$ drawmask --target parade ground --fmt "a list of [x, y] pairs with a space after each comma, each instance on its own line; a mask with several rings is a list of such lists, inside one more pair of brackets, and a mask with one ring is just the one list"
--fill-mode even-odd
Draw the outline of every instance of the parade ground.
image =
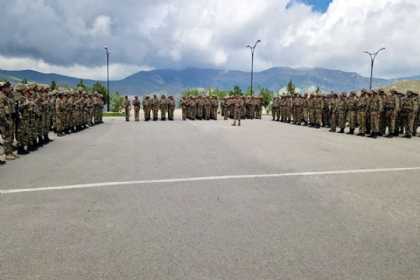
[[241, 127], [232, 127], [229, 121], [181, 121], [178, 116], [176, 121], [140, 122], [125, 122], [123, 118], [105, 118], [105, 123], [78, 133], [59, 138], [37, 151], [0, 167], [0, 279], [8, 280], [43, 279], [229, 279], [248, 280], [271, 279], [317, 279], [416, 280], [420, 274], [420, 138], [368, 138], [328, 132], [328, 129], [316, 129], [275, 122], [268, 117], [261, 120], [244, 120]]

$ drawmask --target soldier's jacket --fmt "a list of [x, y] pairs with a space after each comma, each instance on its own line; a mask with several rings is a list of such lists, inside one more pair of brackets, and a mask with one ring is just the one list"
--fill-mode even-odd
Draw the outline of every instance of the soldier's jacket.
[[371, 97], [369, 105], [369, 111], [372, 112], [382, 112], [383, 110], [383, 104], [381, 96], [375, 95]]
[[342, 112], [347, 112], [347, 104], [346, 99], [342, 98], [339, 98], [337, 101], [337, 111]]
[[8, 102], [7, 97], [4, 93], [0, 91], [0, 128], [2, 128], [6, 122], [7, 119], [10, 118], [10, 112], [8, 106]]
[[217, 107], [218, 109], [218, 104], [219, 106], [217, 98], [212, 98], [211, 101], [211, 106], [216, 109]]
[[151, 103], [152, 109], [155, 110], [159, 110], [160, 106], [160, 100], [156, 97], [157, 98], [152, 98]]
[[280, 102], [279, 97], [275, 97], [273, 98], [272, 107], [274, 109], [276, 109], [280, 107]]
[[139, 110], [141, 106], [141, 103], [139, 99], [134, 99], [132, 102], [132, 104], [135, 110]]
[[167, 100], [168, 104], [168, 109], [170, 110], [174, 110], [176, 106], [176, 104], [175, 99], [168, 98], [170, 99]]
[[399, 109], [399, 100], [396, 96], [392, 95], [388, 95], [386, 96], [385, 96], [383, 101], [384, 103], [384, 110], [387, 111], [398, 111]]
[[313, 104], [312, 102], [313, 109], [318, 110], [322, 110], [324, 105], [323, 104], [324, 101], [323, 100], [321, 97], [317, 97], [313, 99]]
[[357, 102], [357, 111], [362, 112], [367, 112], [369, 108], [369, 97], [365, 96], [360, 96]]
[[410, 113], [417, 112], [418, 106], [418, 104], [417, 99], [406, 96], [404, 96], [401, 100], [401, 112], [404, 113]]
[[124, 99], [122, 106], [123, 104], [123, 108], [128, 109], [131, 107], [131, 103], [130, 100], [126, 99]]
[[357, 98], [353, 97], [349, 97], [347, 100], [347, 107], [348, 111], [352, 111], [354, 112], [358, 110], [358, 102]]
[[161, 98], [160, 101], [159, 106], [160, 110], [165, 110], [165, 112], [168, 108], [168, 102], [166, 98]]
[[151, 101], [150, 98], [144, 98], [143, 101], [143, 110], [150, 110], [151, 105]]
[[336, 98], [331, 98], [329, 101], [329, 110], [334, 113], [336, 113], [338, 110], [338, 99]]

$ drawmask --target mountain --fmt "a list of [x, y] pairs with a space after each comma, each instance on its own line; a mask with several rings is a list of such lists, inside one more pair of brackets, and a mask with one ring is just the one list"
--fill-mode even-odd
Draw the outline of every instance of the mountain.
[[[241, 71], [230, 71], [211, 69], [188, 68], [183, 70], [163, 69], [148, 71], [141, 71], [121, 80], [110, 82], [110, 91], [117, 91], [125, 95], [143, 95], [158, 92], [178, 95], [184, 90], [190, 88], [209, 88], [230, 89], [237, 85], [245, 90], [249, 87], [250, 81], [250, 73]], [[323, 90], [346, 91], [368, 87], [369, 83], [369, 78], [364, 77], [356, 73], [322, 68], [301, 68], [277, 67], [254, 73], [254, 88], [264, 87], [276, 91], [286, 86], [291, 79], [298, 88], [320, 87]], [[53, 80], [60, 85], [64, 85], [75, 86], [81, 79], [77, 78], [54, 74], [46, 74], [30, 70], [16, 71], [10, 71], [0, 70], [0, 79], [5, 79], [16, 81], [25, 79], [31, 81], [48, 84]], [[378, 79], [374, 79], [374, 86], [378, 87], [391, 84], [396, 80]], [[95, 82], [92, 80], [84, 80], [85, 84], [90, 85]]]

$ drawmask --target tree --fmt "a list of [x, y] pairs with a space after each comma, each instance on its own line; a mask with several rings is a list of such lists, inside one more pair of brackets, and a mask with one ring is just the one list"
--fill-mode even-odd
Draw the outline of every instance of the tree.
[[232, 89], [229, 93], [230, 96], [241, 96], [243, 95], [242, 91], [240, 87], [236, 85], [235, 87], [234, 85], [233, 91]]
[[97, 92], [102, 95], [106, 103], [107, 99], [107, 90], [105, 86], [101, 83], [98, 81], [94, 84], [93, 85], [91, 89], [92, 92]]
[[287, 85], [287, 93], [291, 95], [295, 94], [296, 87], [295, 86], [292, 81], [291, 79]]
[[184, 90], [184, 93], [183, 91], [182, 96], [188, 97], [189, 96], [198, 96], [202, 94], [202, 93], [203, 92], [198, 89], [186, 89], [188, 90]]
[[124, 97], [121, 96], [119, 92], [115, 92], [115, 93], [110, 94], [110, 99], [111, 111], [114, 112], [120, 112], [123, 106]]
[[267, 109], [267, 108], [271, 102], [274, 94], [273, 91], [270, 90], [266, 88], [262, 88], [260, 91], [260, 95], [262, 98], [262, 106]]
[[229, 94], [225, 91], [218, 89], [211, 89], [210, 88], [209, 93], [210, 96], [215, 96], [219, 98], [217, 99], [222, 99]]
[[57, 85], [55, 81], [54, 80], [51, 82], [50, 89], [53, 90], [57, 89]]
[[22, 81], [23, 84], [28, 84], [28, 81], [25, 77]]
[[315, 94], [319, 94], [321, 91], [319, 86], [317, 87], [315, 92], [317, 93]]
[[86, 85], [85, 85], [83, 80], [81, 79], [77, 85], [76, 87], [79, 88], [80, 87], [84, 89], [85, 91], [87, 89]]

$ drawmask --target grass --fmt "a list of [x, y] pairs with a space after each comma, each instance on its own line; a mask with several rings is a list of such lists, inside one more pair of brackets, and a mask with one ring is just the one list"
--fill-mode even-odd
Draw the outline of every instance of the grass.
[[103, 117], [123, 117], [125, 116], [124, 113], [118, 112], [103, 112]]
[[420, 81], [416, 80], [400, 80], [402, 81], [398, 81], [384, 88], [387, 89], [395, 89], [404, 93], [408, 90], [410, 90], [416, 92], [420, 92]]

